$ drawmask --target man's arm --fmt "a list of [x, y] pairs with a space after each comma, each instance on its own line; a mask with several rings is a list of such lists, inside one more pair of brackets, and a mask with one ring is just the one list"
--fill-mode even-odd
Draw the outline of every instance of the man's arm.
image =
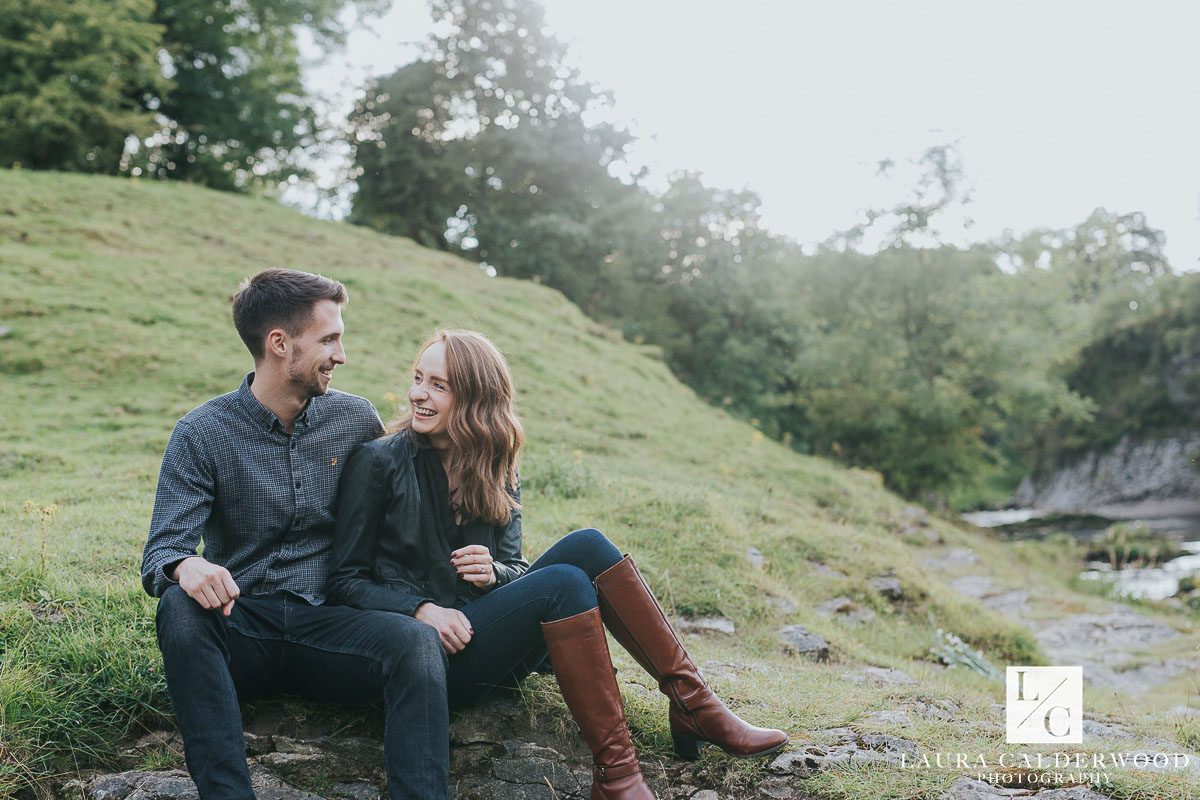
[[239, 589], [227, 570], [198, 556], [196, 551], [212, 510], [216, 489], [213, 467], [201, 443], [190, 426], [181, 421], [176, 427], [168, 443], [161, 467], [148, 539], [144, 551], [141, 571], [143, 587], [152, 596], [161, 596], [173, 583], [178, 583], [185, 592], [205, 608], [223, 607], [228, 616]]

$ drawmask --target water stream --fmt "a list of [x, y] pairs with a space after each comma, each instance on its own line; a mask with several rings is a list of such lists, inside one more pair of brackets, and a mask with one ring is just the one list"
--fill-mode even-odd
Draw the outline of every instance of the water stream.
[[962, 515], [965, 520], [979, 527], [990, 529], [1009, 539], [1043, 538], [1052, 533], [1065, 532], [1083, 543], [1098, 539], [1115, 522], [1142, 526], [1175, 542], [1186, 554], [1167, 561], [1156, 567], [1130, 567], [1115, 569], [1103, 562], [1092, 562], [1080, 576], [1084, 580], [1110, 580], [1117, 591], [1126, 596], [1160, 600], [1176, 594], [1181, 578], [1200, 576], [1200, 515], [1113, 519], [1099, 516], [1050, 514], [1034, 509], [1024, 508], [974, 512]]

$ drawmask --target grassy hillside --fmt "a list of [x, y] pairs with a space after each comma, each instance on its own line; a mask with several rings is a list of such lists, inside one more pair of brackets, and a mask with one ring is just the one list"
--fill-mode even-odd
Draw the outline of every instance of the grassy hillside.
[[[167, 704], [153, 632], [153, 604], [136, 579], [161, 454], [174, 420], [203, 400], [236, 387], [250, 363], [229, 319], [229, 297], [242, 277], [273, 264], [330, 274], [349, 286], [345, 365], [337, 371], [334, 387], [369, 397], [387, 418], [400, 400], [414, 346], [437, 326], [466, 326], [489, 334], [512, 360], [529, 442], [524, 464], [527, 554], [535, 556], [565, 531], [594, 524], [635, 555], [662, 598], [679, 614], [724, 614], [738, 626], [737, 637], [696, 639], [696, 657], [750, 664], [755, 669], [713, 681], [745, 715], [811, 742], [811, 731], [858, 723], [869, 713], [915, 699], [952, 698], [961, 710], [958, 721], [927, 719], [905, 734], [930, 751], [1003, 750], [1003, 731], [963, 723], [991, 718], [1003, 687], [971, 671], [937, 669], [928, 653], [939, 628], [957, 633], [997, 664], [1042, 661], [1028, 630], [948, 588], [925, 564], [932, 547], [970, 546], [994, 570], [1016, 582], [1039, 580], [1070, 598], [1063, 566], [1046, 549], [989, 542], [942, 520], [914, 526], [912, 509], [881, 488], [879, 476], [796, 455], [703, 402], [673, 378], [654, 350], [631, 345], [590, 321], [556, 292], [524, 282], [488, 278], [470, 263], [348, 225], [314, 221], [270, 202], [184, 186], [65, 175], [2, 172], [0, 180], [0, 372], [4, 387], [0, 435], [0, 794], [40, 777], [107, 761], [127, 737], [163, 721]], [[810, 780], [810, 791], [840, 798], [937, 794], [954, 779], [951, 773], [874, 767], [833, 770]], [[668, 751], [664, 704], [635, 693], [629, 695], [638, 739], [649, 756]], [[831, 663], [818, 665], [782, 652], [775, 631], [798, 622], [831, 642]], [[856, 626], [819, 615], [815, 606], [842, 594], [876, 613], [875, 620]], [[712, 781], [752, 781], [758, 767], [707, 755], [699, 767]], [[919, 680], [912, 686], [882, 686], [854, 679], [861, 664], [903, 668]], [[885, 573], [899, 578], [904, 597], [890, 601], [868, 582]], [[1096, 692], [1088, 706], [1123, 714], [1119, 703]], [[1146, 783], [1131, 777], [1112, 791], [1135, 796]], [[759, 567], [746, 555], [752, 546], [764, 555]], [[640, 674], [625, 658], [622, 679]]]

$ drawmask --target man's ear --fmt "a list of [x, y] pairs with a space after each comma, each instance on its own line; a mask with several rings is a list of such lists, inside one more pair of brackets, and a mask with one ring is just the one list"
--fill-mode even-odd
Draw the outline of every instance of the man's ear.
[[281, 328], [274, 328], [267, 333], [265, 343], [265, 352], [269, 355], [273, 355], [282, 358], [286, 357], [290, 344], [288, 334]]

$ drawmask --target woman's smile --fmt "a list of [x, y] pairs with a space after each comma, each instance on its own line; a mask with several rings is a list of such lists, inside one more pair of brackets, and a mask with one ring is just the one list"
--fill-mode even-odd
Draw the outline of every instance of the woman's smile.
[[407, 395], [412, 413], [412, 429], [427, 436], [432, 440], [445, 437], [448, 426], [448, 416], [454, 402], [448, 379], [444, 343], [438, 342], [424, 349], [414, 369], [413, 380]]

